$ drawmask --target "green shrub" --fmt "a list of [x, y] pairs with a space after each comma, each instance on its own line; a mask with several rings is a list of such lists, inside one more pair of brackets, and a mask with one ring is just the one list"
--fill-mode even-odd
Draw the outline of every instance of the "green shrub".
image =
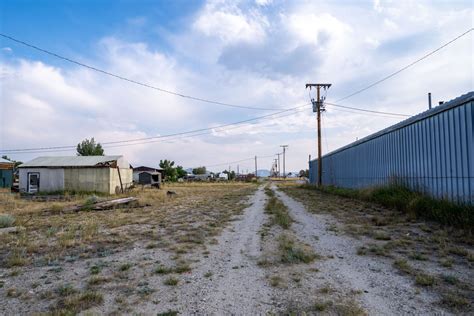
[[5, 214], [1, 214], [3, 215], [0, 215], [0, 228], [5, 228], [13, 226], [14, 222], [15, 224], [15, 219], [13, 216]]

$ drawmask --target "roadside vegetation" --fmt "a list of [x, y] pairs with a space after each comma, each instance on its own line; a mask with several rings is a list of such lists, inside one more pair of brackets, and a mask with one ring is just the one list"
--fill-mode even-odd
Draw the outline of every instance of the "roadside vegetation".
[[[24, 314], [49, 312], [59, 315], [75, 314], [111, 301], [105, 310], [109, 313], [132, 313], [131, 306], [160, 291], [142, 279], [152, 280], [161, 291], [169, 291], [170, 286], [177, 287], [181, 285], [178, 275], [191, 272], [194, 260], [206, 253], [207, 246], [215, 242], [215, 238], [247, 205], [246, 198], [258, 188], [254, 183], [178, 183], [165, 186], [165, 190], [151, 189], [138, 189], [116, 197], [136, 196], [139, 203], [116, 209], [96, 211], [86, 207], [79, 211], [69, 212], [68, 208], [79, 205], [89, 205], [92, 200], [102, 200], [108, 197], [91, 194], [66, 194], [64, 198], [53, 200], [26, 200], [7, 193], [0, 199], [0, 226], [5, 227], [17, 227], [15, 231], [0, 234], [0, 309], [9, 310], [20, 307], [17, 311]], [[177, 193], [172, 198], [166, 195], [168, 189]]]
[[361, 245], [356, 251], [357, 255], [373, 257], [373, 260], [385, 260], [392, 263], [394, 269], [411, 280], [417, 289], [437, 293], [440, 298], [438, 304], [452, 312], [468, 313], [473, 312], [474, 290], [473, 278], [474, 258], [474, 243], [472, 218], [474, 211], [471, 207], [458, 206], [445, 201], [436, 201], [400, 187], [381, 188], [369, 190], [349, 190], [330, 187], [318, 189], [312, 186], [283, 183], [279, 185], [282, 190], [305, 205], [308, 211], [316, 214], [329, 215], [337, 219], [337, 224], [333, 224], [328, 230], [335, 234], [345, 234], [359, 240]]
[[312, 185], [304, 185], [304, 189], [312, 189], [344, 197], [377, 203], [383, 206], [402, 212], [419, 219], [424, 219], [434, 221], [441, 224], [455, 227], [467, 230], [471, 233], [474, 233], [474, 206], [460, 205], [454, 203], [447, 200], [438, 200], [417, 192], [412, 191], [403, 186], [397, 185], [393, 185], [385, 187], [378, 187], [358, 190], [341, 188], [330, 186], [326, 186], [319, 188]]

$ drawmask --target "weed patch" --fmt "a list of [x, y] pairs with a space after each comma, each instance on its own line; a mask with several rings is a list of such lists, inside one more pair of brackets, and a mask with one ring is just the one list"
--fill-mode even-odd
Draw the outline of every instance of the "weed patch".
[[310, 263], [318, 257], [314, 251], [308, 246], [302, 243], [297, 241], [289, 236], [284, 234], [279, 237], [278, 246], [280, 257], [281, 262], [289, 264], [300, 263]]
[[293, 221], [288, 212], [287, 208], [279, 199], [273, 196], [267, 201], [265, 208], [266, 213], [272, 215], [272, 223], [280, 226], [284, 229], [289, 229]]
[[438, 200], [417, 192], [412, 191], [405, 187], [400, 185], [393, 185], [359, 190], [340, 188], [332, 186], [318, 187], [311, 185], [304, 185], [302, 188], [319, 190], [323, 192], [354, 199], [358, 199], [372, 202], [410, 214], [412, 214], [418, 218], [422, 218], [435, 221], [445, 225], [463, 228], [471, 232], [474, 228], [474, 206], [464, 205], [459, 205], [446, 200]]

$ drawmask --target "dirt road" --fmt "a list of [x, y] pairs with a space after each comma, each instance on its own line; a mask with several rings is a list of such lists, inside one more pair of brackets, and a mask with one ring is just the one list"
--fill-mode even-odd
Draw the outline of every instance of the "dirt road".
[[[263, 315], [267, 314], [390, 315], [444, 315], [469, 312], [473, 297], [471, 253], [469, 248], [447, 243], [447, 237], [430, 235], [436, 231], [425, 224], [390, 220], [390, 210], [378, 209], [373, 217], [370, 208], [358, 201], [344, 200], [297, 188], [290, 194], [288, 189], [266, 184], [259, 187], [247, 183], [247, 187], [182, 187], [180, 192], [181, 200], [160, 201], [161, 210], [153, 206], [112, 213], [116, 217], [125, 217], [106, 226], [104, 217], [94, 238], [83, 240], [76, 249], [68, 243], [61, 251], [86, 251], [75, 257], [64, 254], [45, 265], [26, 265], [0, 269], [0, 314], [13, 315], [15, 311], [25, 314], [51, 312], [158, 315]], [[93, 244], [98, 237], [113, 238], [96, 254], [86, 250], [86, 242]], [[434, 252], [436, 240], [443, 244], [443, 254], [453, 253], [456, 259], [428, 257], [426, 250]], [[372, 216], [360, 220], [365, 233], [357, 235], [346, 216]], [[270, 200], [278, 200], [279, 213], [269, 211]], [[394, 262], [403, 255], [412, 258], [397, 268]], [[386, 235], [376, 232], [383, 226], [369, 226], [374, 218], [376, 225], [384, 225]], [[430, 275], [422, 274], [421, 266], [430, 267]], [[78, 214], [69, 220], [72, 224], [83, 218]], [[213, 200], [208, 197], [211, 188], [215, 190]], [[85, 212], [86, 217], [101, 215]], [[325, 209], [332, 209], [336, 213], [326, 213]], [[119, 236], [135, 237], [131, 241]], [[453, 295], [443, 297], [445, 290]], [[42, 230], [29, 228], [37, 234]]]
[[[401, 275], [394, 269], [389, 261], [381, 259], [375, 260], [373, 258], [357, 255], [357, 248], [363, 245], [363, 241], [338, 234], [330, 229], [336, 220], [329, 215], [313, 214], [308, 213], [303, 205], [279, 190], [276, 194], [288, 208], [291, 215], [295, 221], [293, 228], [297, 236], [313, 247], [319, 254], [328, 259], [321, 261], [318, 265], [320, 272], [324, 277], [324, 281], [329, 283], [334, 287], [343, 287], [347, 293], [353, 290], [361, 291], [358, 301], [370, 315], [421, 314], [431, 315], [445, 313], [442, 309], [432, 305], [438, 299], [433, 295], [425, 291], [415, 294], [416, 290], [413, 286], [413, 282]], [[317, 240], [313, 236], [318, 236]]]
[[185, 276], [184, 284], [180, 287], [178, 296], [176, 301], [165, 305], [164, 309], [176, 310], [183, 314], [198, 314], [202, 315], [217, 314], [251, 315], [256, 313], [263, 314], [272, 311], [272, 289], [265, 280], [265, 271], [257, 265], [261, 252], [259, 231], [265, 220], [263, 210], [265, 202], [265, 196], [261, 187], [250, 200], [251, 206], [244, 210], [243, 215], [237, 217], [231, 226], [224, 230], [222, 234], [217, 238], [218, 243], [208, 248], [209, 253], [205, 259], [193, 266], [192, 272]]

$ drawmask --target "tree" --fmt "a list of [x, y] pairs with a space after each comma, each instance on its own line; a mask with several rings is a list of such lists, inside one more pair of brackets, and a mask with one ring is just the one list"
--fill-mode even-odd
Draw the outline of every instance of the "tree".
[[174, 166], [175, 162], [170, 160], [164, 159], [166, 160], [160, 160], [160, 162], [159, 166], [163, 169], [164, 177], [165, 175], [165, 180], [170, 181], [176, 181], [177, 179], [177, 168], [174, 168]]
[[176, 168], [177, 177], [180, 178], [186, 177], [187, 173], [184, 169], [183, 167], [178, 165]]
[[100, 143], [96, 143], [93, 137], [90, 140], [88, 139], [83, 140], [82, 142], [77, 145], [77, 155], [80, 156], [102, 156], [104, 155], [104, 151]]
[[197, 175], [202, 174], [206, 174], [206, 170], [207, 171], [205, 166], [203, 166], [195, 168], [192, 170], [193, 174]]
[[236, 176], [236, 175], [235, 171], [232, 171], [230, 172], [226, 170], [222, 172], [228, 175], [228, 180], [234, 180]]

